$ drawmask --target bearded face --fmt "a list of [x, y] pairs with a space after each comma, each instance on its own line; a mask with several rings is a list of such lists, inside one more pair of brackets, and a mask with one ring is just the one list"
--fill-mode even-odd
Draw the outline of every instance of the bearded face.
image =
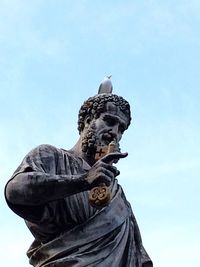
[[113, 142], [114, 138], [111, 133], [105, 132], [100, 135], [98, 133], [95, 122], [94, 120], [85, 132], [82, 139], [82, 151], [88, 156], [94, 156], [96, 152], [98, 146], [103, 146], [108, 145], [112, 140]]
[[94, 156], [96, 152], [98, 147], [106, 146], [109, 145], [110, 142], [115, 141], [117, 149], [115, 150], [120, 151], [119, 144], [120, 143], [116, 143], [115, 136], [110, 132], [102, 132], [101, 135], [99, 135], [97, 130], [95, 121], [93, 121], [86, 131], [82, 139], [82, 152], [84, 152], [88, 157], [92, 157]]
[[108, 146], [110, 142], [114, 142], [116, 145], [116, 151], [120, 151], [119, 146], [119, 142], [121, 139], [123, 133], [128, 127], [129, 117], [120, 110], [117, 106], [112, 103], [108, 102], [106, 105], [106, 111], [101, 113], [98, 118], [89, 119], [85, 121], [85, 127], [82, 133], [82, 152], [86, 155], [89, 160], [94, 160], [96, 151], [99, 150], [99, 147]]

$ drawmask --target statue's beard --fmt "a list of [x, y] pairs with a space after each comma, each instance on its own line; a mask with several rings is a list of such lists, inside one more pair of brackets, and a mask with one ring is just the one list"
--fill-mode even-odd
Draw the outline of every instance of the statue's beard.
[[95, 154], [97, 149], [97, 141], [96, 126], [94, 122], [89, 126], [89, 127], [84, 135], [82, 139], [82, 152], [84, 152], [87, 156], [88, 157], [94, 157]]
[[[115, 139], [114, 137], [111, 133], [107, 132], [103, 133], [100, 138], [97, 133], [96, 128], [95, 122], [93, 122], [89, 127], [84, 135], [82, 139], [82, 152], [84, 152], [85, 153], [87, 157], [94, 158], [98, 147], [107, 145], [111, 142], [116, 140]], [[116, 151], [120, 151], [119, 144], [120, 143], [116, 143]]]

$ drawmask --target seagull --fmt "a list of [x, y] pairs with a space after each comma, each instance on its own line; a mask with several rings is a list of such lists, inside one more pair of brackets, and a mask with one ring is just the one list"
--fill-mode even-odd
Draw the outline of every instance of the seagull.
[[111, 94], [113, 89], [113, 86], [110, 78], [111, 78], [112, 75], [105, 77], [103, 81], [101, 83], [98, 90], [98, 94], [103, 94], [103, 93], [107, 94]]

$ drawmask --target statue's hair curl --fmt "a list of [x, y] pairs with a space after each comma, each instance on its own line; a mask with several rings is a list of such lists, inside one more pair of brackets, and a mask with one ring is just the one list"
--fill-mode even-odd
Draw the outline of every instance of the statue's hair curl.
[[100, 115], [102, 113], [106, 111], [106, 103], [110, 102], [119, 107], [122, 112], [126, 115], [129, 121], [128, 122], [128, 126], [130, 125], [131, 119], [130, 105], [129, 104], [123, 97], [112, 94], [100, 94], [90, 98], [84, 102], [79, 111], [78, 120], [78, 126], [79, 134], [84, 128], [84, 126], [86, 117], [88, 117], [92, 120], [93, 118], [97, 119]]

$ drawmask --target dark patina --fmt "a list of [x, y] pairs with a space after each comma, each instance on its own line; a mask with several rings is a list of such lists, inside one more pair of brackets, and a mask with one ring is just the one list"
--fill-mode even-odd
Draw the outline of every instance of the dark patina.
[[[5, 196], [9, 207], [17, 214], [23, 218], [34, 237], [34, 241], [27, 252], [30, 264], [36, 267], [81, 267], [85, 266], [96, 267], [153, 267], [152, 263], [143, 246], [138, 226], [129, 203], [126, 199], [122, 189], [116, 178], [120, 173], [113, 164], [119, 160], [126, 157], [128, 153], [120, 153], [119, 142], [124, 132], [130, 124], [131, 118], [129, 103], [121, 97], [113, 94], [106, 86], [112, 83], [108, 80], [101, 84], [99, 94], [86, 100], [79, 111], [78, 129], [80, 134], [80, 138], [73, 148], [69, 150], [59, 149], [50, 145], [40, 145], [28, 153], [7, 184], [5, 190]], [[96, 206], [89, 201], [92, 188], [103, 187], [107, 188], [97, 193], [102, 198], [101, 192], [108, 191], [110, 195], [108, 201]], [[115, 148], [108, 151], [104, 149], [113, 143]]]

